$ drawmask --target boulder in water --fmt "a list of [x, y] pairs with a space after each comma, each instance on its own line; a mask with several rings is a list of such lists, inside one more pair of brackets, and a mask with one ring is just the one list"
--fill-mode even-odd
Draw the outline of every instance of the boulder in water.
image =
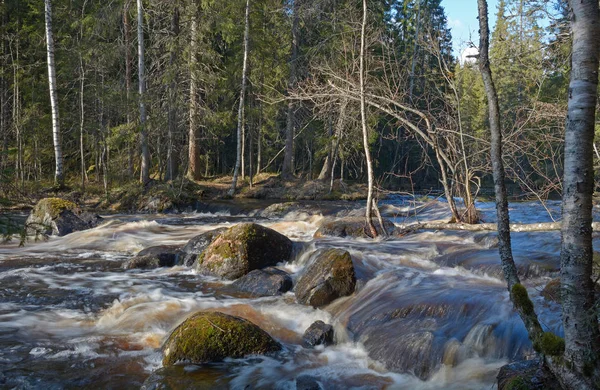
[[311, 324], [309, 328], [305, 332], [303, 336], [303, 344], [307, 347], [311, 348], [319, 345], [323, 345], [325, 346], [333, 344], [334, 332], [333, 327], [329, 324], [327, 324], [322, 321], [318, 320]]
[[200, 234], [196, 236], [189, 240], [187, 244], [182, 248], [183, 255], [182, 264], [185, 266], [192, 266], [196, 261], [198, 257], [210, 244], [216, 237], [228, 228], [218, 228]]
[[[370, 238], [370, 235], [364, 217], [346, 217], [348, 218], [334, 219], [327, 219], [322, 222], [314, 235], [315, 238], [320, 238], [329, 236], [342, 238], [346, 237], [363, 238]], [[388, 235], [392, 235], [395, 230], [395, 225], [389, 219], [383, 218], [383, 225]], [[384, 234], [378, 221], [374, 219], [373, 222], [376, 230], [379, 235]]]
[[197, 259], [196, 268], [200, 273], [218, 276], [231, 280], [237, 279], [253, 270], [275, 265], [280, 262], [288, 261], [292, 255], [293, 243], [287, 237], [273, 230], [254, 223], [243, 223], [230, 228], [218, 236]]
[[179, 363], [188, 363], [199, 364], [222, 361], [226, 358], [240, 358], [253, 354], [264, 354], [281, 350], [281, 345], [268, 334], [257, 326], [245, 319], [218, 312], [201, 311], [188, 318], [172, 332], [163, 347], [163, 365], [167, 366]]
[[70, 201], [59, 198], [44, 198], [37, 203], [26, 221], [27, 230], [28, 234], [44, 234], [62, 236], [77, 231], [85, 230], [97, 226], [103, 219], [98, 215], [80, 210], [76, 204]]
[[309, 375], [302, 375], [296, 378], [296, 390], [321, 390], [323, 389], [317, 380], [317, 379]]
[[501, 367], [497, 377], [498, 385], [498, 390], [514, 390], [518, 389], [539, 390], [557, 390], [561, 389], [558, 381], [539, 359], [519, 361]]
[[177, 246], [170, 246], [163, 245], [157, 246], [149, 247], [141, 251], [134, 257], [130, 259], [123, 264], [123, 268], [128, 269], [134, 269], [138, 268], [145, 269], [150, 269], [162, 267], [171, 267], [179, 263], [179, 260], [181, 256], [181, 249]]
[[239, 291], [255, 296], [271, 296], [280, 295], [292, 289], [293, 283], [290, 275], [286, 272], [274, 267], [269, 267], [259, 270], [254, 270], [238, 279], [230, 286]]
[[298, 302], [316, 307], [325, 306], [337, 298], [350, 295], [354, 292], [356, 284], [356, 278], [351, 256], [347, 251], [340, 249], [322, 249], [315, 252], [312, 256], [312, 262], [297, 282], [295, 291]]

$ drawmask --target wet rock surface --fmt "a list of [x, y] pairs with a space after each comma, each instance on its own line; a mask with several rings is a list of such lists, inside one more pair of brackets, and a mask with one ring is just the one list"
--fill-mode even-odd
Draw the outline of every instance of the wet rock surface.
[[189, 240], [187, 244], [182, 248], [182, 265], [187, 266], [193, 266], [196, 261], [198, 257], [210, 244], [216, 237], [228, 229], [226, 228], [220, 228], [208, 231], [196, 236]]
[[298, 280], [296, 286], [295, 291], [298, 302], [315, 307], [321, 307], [326, 305], [338, 298], [353, 294], [356, 284], [356, 278], [351, 256], [347, 251], [339, 249], [323, 249], [315, 252], [312, 256], [312, 262]]
[[124, 269], [134, 269], [138, 268], [143, 269], [150, 269], [164, 267], [171, 267], [179, 263], [182, 253], [178, 246], [155, 246], [147, 248], [141, 251], [134, 257], [122, 264]]
[[281, 345], [268, 334], [253, 323], [242, 318], [218, 312], [211, 312], [203, 311], [195, 314], [188, 318], [172, 332], [163, 347], [163, 365], [167, 366], [182, 362], [198, 364], [222, 361], [226, 358], [240, 358], [252, 354], [263, 354], [277, 351], [281, 349]]
[[[369, 238], [370, 236], [364, 217], [345, 217], [347, 218], [333, 219], [327, 219], [323, 221], [314, 235], [315, 238], [330, 237], [337, 237], [342, 238], [346, 237], [363, 238]], [[388, 219], [384, 218], [383, 221], [384, 228], [388, 235], [392, 235], [395, 230], [395, 225]], [[375, 218], [373, 222], [376, 230], [379, 235], [383, 235], [384, 232], [381, 228], [381, 226]]]
[[288, 261], [292, 255], [293, 243], [285, 236], [269, 228], [253, 223], [243, 223], [230, 228], [218, 236], [199, 257], [195, 267], [199, 273], [217, 276], [231, 280], [237, 279], [253, 270], [275, 265], [280, 262]]
[[517, 390], [521, 389], [534, 390], [558, 390], [562, 389], [557, 380], [547, 368], [543, 365], [539, 359], [519, 361], [503, 366], [500, 370], [497, 377], [498, 385], [498, 390]]
[[74, 232], [92, 228], [100, 224], [103, 219], [98, 215], [80, 210], [76, 204], [70, 201], [59, 198], [44, 198], [37, 203], [26, 221], [27, 233], [31, 235], [41, 234], [63, 236]]
[[327, 346], [333, 344], [334, 340], [334, 332], [333, 327], [329, 324], [327, 324], [322, 321], [318, 320], [313, 323], [304, 333], [303, 338], [303, 345], [307, 347], [314, 347], [318, 345], [322, 345]]
[[260, 270], [254, 270], [238, 279], [231, 285], [231, 288], [238, 291], [246, 293], [252, 296], [273, 296], [280, 295], [292, 289], [293, 285], [291, 276], [286, 272], [274, 267], [268, 267]]

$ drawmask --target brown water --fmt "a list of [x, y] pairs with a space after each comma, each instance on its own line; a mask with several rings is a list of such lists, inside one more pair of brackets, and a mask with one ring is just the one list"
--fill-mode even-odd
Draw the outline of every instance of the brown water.
[[[0, 388], [139, 388], [152, 372], [161, 368], [160, 346], [172, 328], [197, 310], [216, 309], [251, 320], [284, 344], [284, 350], [277, 355], [234, 360], [215, 365], [179, 367], [162, 370], [162, 381], [174, 388], [295, 389], [295, 378], [305, 374], [316, 377], [326, 389], [350, 388], [365, 389], [490, 389], [501, 365], [532, 353], [524, 328], [512, 309], [501, 276], [494, 234], [484, 233], [428, 231], [390, 240], [311, 239], [322, 217], [295, 212], [276, 220], [253, 218], [253, 211], [243, 210], [244, 214], [231, 216], [226, 213], [170, 215], [112, 215], [103, 226], [19, 248], [14, 243], [0, 246]], [[280, 297], [246, 299], [230, 296], [221, 281], [198, 275], [188, 268], [179, 267], [150, 270], [121, 270], [121, 263], [145, 247], [156, 245], [184, 245], [190, 238], [205, 231], [253, 219], [282, 233], [299, 243], [298, 257], [280, 267], [296, 275], [309, 263], [311, 251], [324, 247], [341, 247], [351, 252], [359, 280], [356, 294], [339, 300], [321, 310], [296, 304], [292, 292]], [[557, 272], [560, 238], [557, 232], [514, 233], [515, 256], [529, 292], [539, 308], [543, 327], [561, 333], [558, 306], [545, 302], [539, 295], [542, 286]], [[385, 210], [398, 224], [415, 219], [430, 220], [448, 217], [443, 203], [413, 205], [400, 198], [388, 201]], [[319, 319], [335, 325], [337, 345], [326, 348], [306, 349], [301, 346], [301, 335], [311, 323]], [[549, 217], [538, 205], [524, 203], [512, 206], [513, 219], [522, 222], [546, 221]], [[493, 217], [493, 205], [484, 203], [479, 205], [488, 221]], [[421, 211], [415, 218], [414, 205]], [[347, 204], [349, 210], [359, 204]]]

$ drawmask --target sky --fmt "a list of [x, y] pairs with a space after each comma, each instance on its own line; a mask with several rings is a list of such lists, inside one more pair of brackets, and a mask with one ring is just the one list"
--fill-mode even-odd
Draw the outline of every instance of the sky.
[[[453, 45], [454, 55], [460, 58], [466, 48], [468, 48], [470, 41], [477, 45], [479, 40], [478, 29], [478, 21], [477, 17], [478, 13], [477, 0], [442, 0], [441, 4], [444, 8], [447, 16], [448, 25], [451, 29], [453, 40]], [[490, 31], [493, 31], [496, 19], [497, 6], [498, 0], [488, 0], [488, 11]]]

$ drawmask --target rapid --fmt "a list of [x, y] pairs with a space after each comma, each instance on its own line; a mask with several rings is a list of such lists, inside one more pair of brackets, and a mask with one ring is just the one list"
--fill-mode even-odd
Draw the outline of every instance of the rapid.
[[[295, 379], [302, 375], [312, 375], [328, 389], [492, 389], [500, 366], [533, 353], [526, 331], [511, 305], [501, 272], [495, 232], [440, 231], [426, 230], [395, 238], [371, 240], [344, 238], [312, 239], [324, 214], [341, 215], [360, 211], [360, 202], [345, 202], [320, 213], [293, 212], [274, 218], [264, 218], [251, 207], [173, 214], [111, 215], [97, 228], [18, 246], [17, 241], [0, 245], [0, 388], [35, 389], [92, 388], [140, 388], [152, 373], [161, 368], [161, 344], [173, 329], [193, 312], [210, 308], [246, 318], [268, 332], [285, 347], [278, 354], [237, 359], [204, 366], [178, 366], [160, 370], [153, 379], [174, 388], [295, 389]], [[306, 266], [313, 251], [320, 248], [343, 248], [351, 253], [357, 274], [357, 292], [320, 309], [298, 304], [292, 292], [277, 297], [247, 298], [230, 293], [227, 282], [197, 274], [192, 268], [180, 266], [150, 270], [123, 270], [121, 264], [144, 248], [156, 245], [182, 245], [200, 233], [250, 220], [271, 228], [294, 240], [296, 249], [293, 261], [278, 265], [295, 277]], [[513, 232], [513, 246], [516, 263], [545, 329], [561, 334], [560, 307], [540, 296], [541, 288], [559, 272], [560, 232]], [[420, 221], [442, 220], [449, 216], [443, 199], [418, 202], [406, 197], [393, 197], [383, 202], [383, 215], [398, 224]], [[300, 344], [303, 332], [316, 319], [333, 324], [336, 332], [336, 346], [307, 349]], [[551, 221], [548, 211], [535, 202], [511, 203], [511, 217], [514, 222], [527, 223]], [[494, 222], [494, 205], [488, 202], [477, 203], [485, 222]], [[557, 215], [561, 204], [549, 202], [549, 210]]]

